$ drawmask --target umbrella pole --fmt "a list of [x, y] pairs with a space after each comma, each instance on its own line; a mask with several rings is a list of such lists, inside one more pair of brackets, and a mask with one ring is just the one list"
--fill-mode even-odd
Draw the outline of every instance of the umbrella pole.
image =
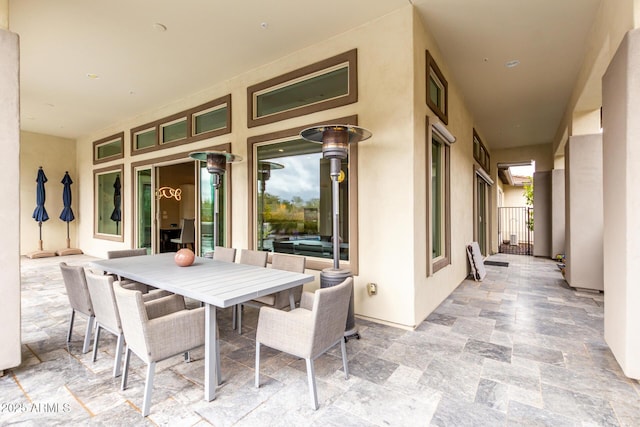
[[43, 249], [42, 232], [42, 223], [43, 222], [39, 221], [39, 249], [37, 250], [42, 251]]
[[66, 221], [67, 225], [67, 237], [66, 241], [67, 245], [67, 249], [71, 248], [70, 247], [70, 238], [69, 225], [69, 221]]

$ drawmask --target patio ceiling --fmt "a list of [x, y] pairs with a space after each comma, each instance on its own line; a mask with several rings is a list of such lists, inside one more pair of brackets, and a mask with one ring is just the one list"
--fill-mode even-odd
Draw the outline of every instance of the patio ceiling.
[[[111, 124], [156, 108], [350, 29], [413, 3], [425, 25], [435, 38], [474, 118], [474, 124], [488, 147], [497, 148], [550, 143], [555, 135], [568, 102], [587, 47], [585, 41], [601, 0], [547, 0], [525, 1], [503, 0], [336, 0], [311, 1], [291, 0], [253, 1], [227, 1], [111, 0], [107, 2], [92, 0], [9, 0], [10, 30], [19, 34], [21, 42], [21, 116], [23, 130], [77, 139]], [[508, 68], [505, 64], [519, 60], [519, 66]]]

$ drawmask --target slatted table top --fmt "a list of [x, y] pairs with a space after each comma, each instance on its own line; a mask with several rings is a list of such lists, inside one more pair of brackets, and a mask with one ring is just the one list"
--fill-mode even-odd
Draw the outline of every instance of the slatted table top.
[[297, 273], [248, 265], [218, 261], [206, 258], [197, 257], [192, 265], [187, 267], [177, 266], [174, 261], [174, 253], [162, 253], [162, 254], [92, 261], [90, 266], [156, 287], [219, 307], [224, 308], [256, 298], [294, 287], [315, 280], [313, 275]]

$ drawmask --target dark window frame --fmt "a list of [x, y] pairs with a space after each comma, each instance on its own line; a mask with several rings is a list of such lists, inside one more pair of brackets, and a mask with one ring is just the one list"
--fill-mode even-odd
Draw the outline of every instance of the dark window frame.
[[[353, 49], [335, 56], [298, 69], [248, 87], [247, 92], [247, 127], [254, 127], [308, 114], [358, 102], [357, 59], [357, 49]], [[317, 73], [346, 62], [348, 66], [348, 93], [343, 96], [291, 109], [261, 117], [256, 117], [254, 113], [256, 93], [262, 92], [271, 87], [279, 86], [289, 81], [301, 79], [305, 76]]]
[[[130, 129], [130, 136], [131, 154], [132, 156], [164, 149], [169, 147], [173, 147], [207, 139], [226, 134], [231, 133], [232, 129], [231, 117], [232, 109], [231, 94], [212, 100], [194, 107]], [[227, 126], [204, 132], [198, 134], [194, 134], [194, 121], [199, 112], [223, 105], [226, 105]], [[186, 120], [187, 130], [187, 137], [167, 142], [162, 142], [162, 126], [183, 118]], [[136, 134], [152, 129], [155, 129], [156, 136], [154, 145], [140, 149], [136, 148]]]
[[[448, 97], [448, 83], [442, 72], [428, 50], [426, 50], [426, 104], [440, 119], [445, 125], [448, 124], [448, 108], [449, 104]], [[430, 86], [429, 82], [432, 71], [443, 86], [443, 92], [444, 109], [443, 109], [431, 100]]]
[[[124, 131], [93, 142], [93, 163], [94, 165], [124, 158]], [[118, 139], [120, 143], [120, 152], [117, 154], [102, 158], [98, 158], [97, 150], [99, 146], [104, 145], [117, 141]]]
[[[256, 202], [254, 196], [258, 190], [255, 177], [254, 162], [255, 164], [254, 146], [263, 142], [274, 141], [297, 136], [303, 129], [328, 123], [357, 125], [358, 119], [357, 115], [332, 119], [284, 130], [250, 137], [247, 139], [248, 189], [250, 196], [248, 202], [248, 225], [249, 249], [257, 249], [257, 232], [255, 227], [256, 219]], [[345, 263], [354, 275], [358, 274], [359, 265], [358, 254], [358, 144], [350, 144], [349, 149], [349, 247], [349, 262]], [[326, 268], [332, 268], [333, 264], [331, 259], [324, 260], [317, 258], [307, 258], [306, 269], [321, 271]]]

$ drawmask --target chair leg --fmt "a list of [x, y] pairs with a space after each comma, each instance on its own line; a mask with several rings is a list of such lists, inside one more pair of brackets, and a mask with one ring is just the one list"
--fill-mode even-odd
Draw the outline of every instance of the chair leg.
[[145, 384], [144, 398], [142, 411], [142, 415], [146, 417], [149, 413], [150, 404], [154, 378], [155, 368], [156, 362], [152, 362], [148, 364], [147, 372], [147, 376]]
[[121, 385], [121, 390], [125, 390], [127, 386], [128, 372], [130, 360], [131, 351], [127, 345], [125, 349], [125, 356]]
[[259, 382], [260, 370], [259, 372], [260, 366], [260, 342], [256, 341], [256, 348], [255, 355], [256, 353], [255, 360], [255, 387], [259, 389]]
[[96, 324], [96, 328], [94, 340], [94, 345], [92, 357], [92, 362], [95, 362], [97, 358], [98, 346], [100, 334], [100, 330], [101, 330], [100, 324]]
[[185, 363], [190, 363], [191, 361], [190, 352], [188, 351], [184, 353], [184, 359]]
[[341, 345], [342, 356], [343, 362], [343, 366], [345, 373], [345, 379], [348, 379], [349, 377], [348, 364], [346, 346], [345, 340], [346, 339], [342, 338], [340, 339]]
[[114, 369], [113, 374], [114, 378], [121, 375], [122, 355], [124, 344], [124, 336], [121, 332], [118, 337], [117, 343], [116, 352], [114, 363]]
[[75, 311], [76, 310], [72, 309], [69, 323], [69, 327], [67, 337], [67, 342], [70, 342], [71, 340], [72, 331], [75, 317]]
[[309, 358], [310, 359], [305, 359], [306, 362], [308, 381], [312, 406], [313, 410], [317, 410], [318, 408], [317, 394], [315, 378], [314, 365], [313, 360]]
[[83, 351], [82, 349], [83, 354], [87, 353], [89, 351], [91, 336], [92, 331], [94, 324], [95, 317], [93, 316], [89, 316], [87, 320], [87, 325], [85, 333], [85, 337], [83, 345]]

